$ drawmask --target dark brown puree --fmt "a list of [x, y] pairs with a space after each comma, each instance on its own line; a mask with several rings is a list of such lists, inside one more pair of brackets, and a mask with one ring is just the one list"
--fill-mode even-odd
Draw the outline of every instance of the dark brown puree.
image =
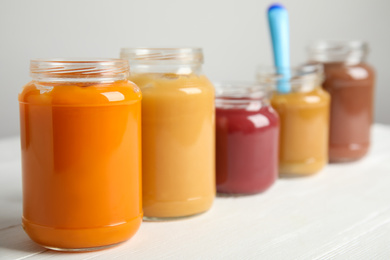
[[370, 129], [373, 119], [373, 104], [374, 82], [375, 73], [372, 67], [364, 63], [360, 63], [355, 65], [347, 65], [341, 62], [324, 63], [325, 77], [325, 81], [323, 86], [331, 95], [331, 111], [329, 149], [329, 159], [331, 162], [356, 160], [362, 157], [367, 153], [370, 143]]

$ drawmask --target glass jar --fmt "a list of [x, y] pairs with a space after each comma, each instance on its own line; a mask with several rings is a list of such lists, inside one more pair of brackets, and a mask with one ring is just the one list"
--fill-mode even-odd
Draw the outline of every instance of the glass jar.
[[128, 48], [121, 51], [121, 58], [129, 59], [131, 68], [130, 79], [140, 87], [143, 94], [142, 111], [143, 179], [143, 206], [145, 219], [153, 220], [185, 217], [204, 212], [210, 208], [215, 196], [215, 135], [214, 89], [207, 77], [201, 73], [201, 67], [203, 60], [202, 50], [197, 48], [157, 49], [144, 48], [134, 49]]
[[265, 191], [275, 182], [278, 174], [279, 125], [279, 118], [274, 109], [270, 106], [269, 99], [270, 92], [257, 84], [245, 83], [240, 83], [217, 83], [213, 85], [216, 87], [216, 174], [217, 192], [231, 194], [253, 194]]
[[20, 113], [23, 184], [23, 228], [32, 240], [45, 247], [56, 250], [73, 251], [87, 251], [105, 248], [126, 240], [133, 236], [140, 226], [142, 219], [141, 184], [141, 93], [138, 87], [127, 80], [129, 66], [126, 60], [113, 59], [103, 60], [76, 60], [57, 59], [53, 60], [31, 60], [32, 81], [25, 86], [19, 95]]
[[367, 153], [370, 145], [370, 130], [373, 119], [373, 111], [374, 89], [375, 76], [374, 69], [365, 62], [368, 50], [368, 44], [360, 41], [326, 41], [313, 44], [309, 46], [308, 51], [310, 61], [324, 64], [325, 80], [323, 87], [331, 96], [330, 136], [329, 143], [329, 161], [334, 162], [351, 161], [360, 159]]
[[[279, 174], [286, 176], [299, 176], [312, 174], [317, 172], [325, 166], [328, 160], [328, 145], [329, 119], [329, 112], [330, 98], [329, 94], [320, 87], [322, 80], [322, 67], [319, 65], [305, 65], [291, 70], [291, 77], [286, 81], [291, 87], [291, 91], [285, 94], [275, 91], [271, 99], [271, 104], [278, 113], [280, 118], [280, 139], [279, 162]], [[283, 77], [272, 71], [260, 71], [258, 75], [258, 79], [261, 83], [271, 85], [275, 90], [278, 83]], [[286, 79], [283, 79], [284, 84]]]

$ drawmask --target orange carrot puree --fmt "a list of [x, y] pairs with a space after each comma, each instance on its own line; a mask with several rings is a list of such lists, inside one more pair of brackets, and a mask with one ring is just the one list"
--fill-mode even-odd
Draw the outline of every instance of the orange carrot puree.
[[141, 186], [141, 117], [141, 94], [136, 86], [127, 81], [119, 81], [112, 83], [45, 83], [33, 81], [26, 85], [19, 96], [21, 121], [21, 135], [23, 182], [23, 226], [28, 235], [36, 242], [47, 247], [63, 249], [94, 248], [119, 243], [133, 236], [139, 227], [142, 219]]

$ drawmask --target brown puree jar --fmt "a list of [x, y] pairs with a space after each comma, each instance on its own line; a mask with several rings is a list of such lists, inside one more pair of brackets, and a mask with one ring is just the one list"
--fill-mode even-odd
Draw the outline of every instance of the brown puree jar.
[[329, 148], [329, 161], [334, 162], [353, 161], [362, 158], [368, 151], [370, 144], [370, 130], [373, 118], [373, 102], [375, 75], [374, 69], [365, 62], [368, 50], [367, 43], [359, 41], [323, 41], [309, 46], [308, 50], [310, 62], [315, 62], [322, 63], [324, 67], [325, 80], [322, 87], [329, 92], [331, 96], [331, 108], [330, 125]]

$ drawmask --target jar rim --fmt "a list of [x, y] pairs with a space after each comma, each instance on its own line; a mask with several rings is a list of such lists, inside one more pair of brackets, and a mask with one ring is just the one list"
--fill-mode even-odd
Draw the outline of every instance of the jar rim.
[[[277, 81], [281, 79], [285, 79], [285, 76], [279, 71], [288, 71], [289, 76], [286, 80], [292, 84], [298, 84], [303, 81], [310, 79], [314, 76], [322, 76], [323, 72], [323, 65], [316, 63], [307, 63], [296, 66], [290, 67], [283, 67], [265, 66], [262, 65], [258, 66], [257, 73], [258, 81], [264, 84], [269, 83], [273, 84], [277, 82]], [[263, 80], [268, 79], [265, 81]]]
[[203, 63], [204, 60], [202, 48], [194, 47], [172, 48], [147, 48], [121, 48], [120, 55], [121, 59], [128, 59], [132, 63], [140, 63], [163, 62], [167, 62], [174, 63], [176, 62], [192, 64]]
[[[259, 66], [257, 70], [257, 79], [260, 84], [268, 85], [268, 86], [276, 91], [278, 82], [281, 81], [288, 82], [291, 86], [291, 90], [294, 92], [305, 92], [309, 91], [322, 84], [324, 79], [323, 72], [323, 65], [318, 63], [308, 63], [297, 66], [289, 67], [285, 68], [265, 66]], [[281, 72], [286, 72], [286, 74], [279, 73]], [[288, 75], [287, 77], [284, 75]]]
[[122, 79], [127, 79], [129, 72], [129, 65], [128, 61], [124, 59], [106, 58], [53, 58], [51, 59], [32, 59], [30, 62], [30, 74], [33, 79], [43, 81], [98, 81], [102, 81], [103, 80], [110, 81]]
[[307, 51], [311, 60], [321, 62], [340, 62], [344, 61], [351, 62], [358, 62], [364, 59], [367, 54], [369, 50], [367, 42], [360, 40], [318, 40], [320, 41], [313, 42], [307, 46]]
[[226, 99], [237, 100], [242, 99], [253, 100], [257, 100], [265, 98], [273, 91], [268, 85], [261, 84], [256, 82], [244, 81], [217, 81], [213, 83], [215, 90], [215, 95], [216, 99]]

